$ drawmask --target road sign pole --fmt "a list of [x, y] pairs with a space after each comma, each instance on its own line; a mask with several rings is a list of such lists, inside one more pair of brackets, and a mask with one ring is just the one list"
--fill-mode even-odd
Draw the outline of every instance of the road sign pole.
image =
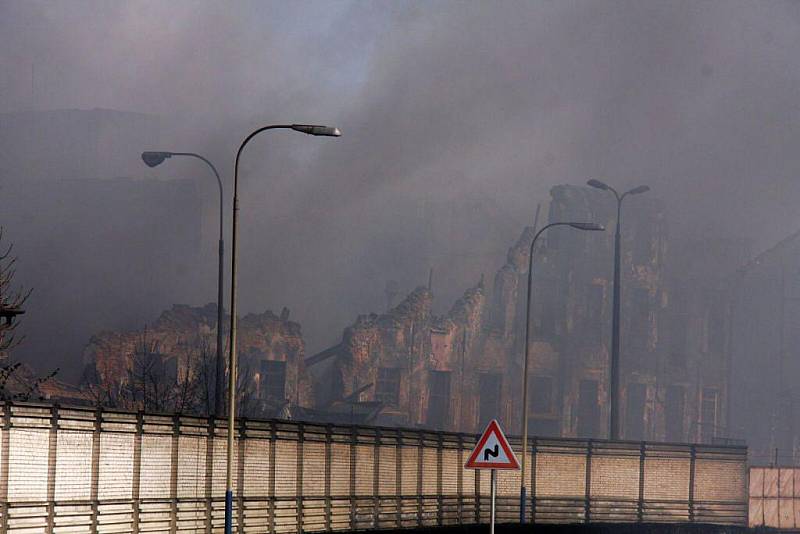
[[495, 518], [496, 510], [495, 506], [496, 496], [496, 469], [491, 469], [490, 474], [491, 510], [490, 515], [491, 519], [490, 524], [490, 534], [495, 534]]
[[490, 534], [494, 534], [495, 530], [496, 508], [496, 469], [502, 469], [519, 470], [519, 463], [508, 441], [496, 420], [492, 420], [487, 426], [467, 460], [464, 467], [470, 469], [479, 469], [490, 470], [490, 499], [491, 503], [490, 518]]

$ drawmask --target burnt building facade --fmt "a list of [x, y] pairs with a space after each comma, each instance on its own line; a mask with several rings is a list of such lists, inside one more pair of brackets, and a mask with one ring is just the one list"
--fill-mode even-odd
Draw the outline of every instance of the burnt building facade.
[[[444, 317], [431, 314], [432, 288], [418, 288], [396, 307], [381, 315], [362, 316], [345, 332], [341, 343], [308, 359], [312, 365], [330, 358], [333, 386], [320, 398], [321, 406], [334, 401], [379, 402], [384, 406], [377, 421], [392, 424], [477, 432], [492, 418], [499, 418], [510, 431], [520, 432], [528, 254], [536, 226], [525, 228], [496, 275], [490, 290], [482, 281], [467, 291]], [[639, 196], [624, 207], [622, 241], [622, 326], [621, 373], [623, 434], [624, 438], [707, 442], [725, 434], [727, 371], [723, 341], [727, 308], [717, 290], [708, 288], [711, 274], [701, 269], [711, 260], [695, 255], [688, 261], [672, 260], [663, 208], [659, 201]], [[534, 255], [531, 324], [529, 392], [529, 429], [534, 435], [606, 437], [608, 429], [608, 367], [610, 343], [614, 232], [616, 206], [608, 194], [584, 187], [559, 186], [552, 189], [548, 221], [592, 221], [605, 225], [607, 232], [582, 232], [566, 227], [553, 228], [540, 238]]]
[[763, 465], [776, 462], [781, 465], [796, 465], [800, 458], [800, 389], [796, 381], [800, 373], [800, 232], [791, 235], [754, 258], [728, 279], [729, 293], [728, 332], [727, 346], [731, 356], [730, 383], [736, 394], [730, 398], [730, 434], [747, 439], [751, 461]]
[[[531, 241], [544, 220], [524, 229], [490, 282], [479, 279], [443, 314], [433, 313], [435, 293], [430, 284], [416, 288], [385, 313], [362, 315], [343, 331], [341, 342], [306, 359], [299, 325], [288, 320], [288, 313], [243, 316], [239, 323], [244, 389], [251, 393], [244, 414], [479, 432], [491, 418], [498, 418], [510, 432], [520, 433], [528, 258]], [[624, 205], [622, 234], [621, 419], [624, 439], [707, 443], [732, 434], [729, 390], [733, 333], [730, 273], [745, 263], [746, 251], [738, 241], [697, 241], [672, 248], [663, 207], [659, 201], [644, 195]], [[529, 430], [533, 435], [602, 438], [608, 436], [609, 398], [608, 391], [616, 204], [609, 194], [586, 187], [559, 186], [552, 189], [546, 221], [592, 221], [606, 226], [606, 232], [584, 232], [565, 226], [551, 228], [539, 240], [534, 254], [530, 325]], [[86, 360], [97, 382], [127, 381], [145, 338], [176, 376], [192, 374], [186, 355], [196, 339], [205, 338], [213, 355], [214, 306], [198, 309], [176, 306], [145, 331], [102, 334], [93, 339], [86, 351]]]
[[[104, 332], [93, 337], [84, 351], [84, 387], [99, 404], [154, 411], [180, 411], [188, 413], [207, 413], [212, 412], [216, 354], [216, 304], [209, 304], [200, 308], [178, 305], [163, 313], [154, 323], [135, 331]], [[309, 406], [313, 404], [312, 382], [305, 366], [304, 344], [299, 324], [289, 320], [289, 312], [285, 308], [279, 317], [270, 311], [240, 317], [238, 335], [238, 393], [240, 412], [246, 416], [275, 417], [287, 413], [292, 406]]]

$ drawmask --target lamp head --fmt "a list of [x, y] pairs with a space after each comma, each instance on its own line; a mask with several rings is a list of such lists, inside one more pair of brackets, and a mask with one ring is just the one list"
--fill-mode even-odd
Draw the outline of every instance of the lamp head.
[[173, 153], [167, 152], [146, 151], [148, 152], [142, 152], [141, 157], [145, 164], [152, 168], [157, 166], [161, 164], [166, 159], [171, 157]]
[[589, 231], [604, 231], [605, 227], [599, 224], [591, 222], [572, 222], [568, 224], [572, 227], [580, 230]]
[[608, 190], [609, 186], [606, 184], [598, 180], [594, 179], [591, 179], [587, 181], [587, 185], [602, 190]]
[[319, 125], [308, 125], [294, 124], [290, 127], [296, 131], [316, 136], [323, 136], [338, 137], [342, 135], [338, 128]]
[[649, 186], [643, 185], [635, 188], [629, 191], [628, 193], [632, 195], [644, 193], [650, 190]]

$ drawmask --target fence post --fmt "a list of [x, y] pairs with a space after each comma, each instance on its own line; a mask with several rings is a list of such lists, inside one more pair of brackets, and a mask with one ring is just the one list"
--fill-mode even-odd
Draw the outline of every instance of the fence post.
[[136, 426], [134, 438], [133, 469], [132, 478], [132, 499], [133, 503], [132, 518], [132, 522], [133, 532], [139, 532], [140, 518], [140, 493], [141, 471], [141, 456], [143, 425], [143, 413], [138, 410], [137, 415]]
[[534, 437], [532, 441], [531, 457], [531, 461], [530, 463], [531, 467], [530, 490], [529, 497], [531, 500], [531, 524], [535, 524], [536, 520], [537, 503], [536, 480], [536, 475], [538, 451], [538, 438]]
[[443, 498], [442, 494], [443, 490], [443, 434], [440, 430], [437, 434], [437, 526], [443, 526]]
[[380, 495], [380, 446], [382, 442], [381, 430], [376, 427], [374, 436], [373, 457], [373, 528], [378, 528], [380, 515], [379, 512], [382, 499]]
[[205, 516], [205, 530], [206, 534], [212, 534], [213, 518], [213, 451], [216, 423], [216, 418], [211, 414], [208, 418], [206, 449], [205, 472], [205, 501], [206, 505]]
[[423, 485], [422, 481], [423, 471], [424, 439], [423, 432], [419, 431], [417, 435], [418, 439], [417, 472], [417, 522], [420, 527], [423, 525], [423, 495], [422, 493]]
[[244, 486], [244, 469], [245, 441], [247, 420], [244, 416], [237, 419], [239, 426], [238, 430], [239, 438], [237, 445], [238, 456], [237, 463], [237, 485], [236, 489], [237, 503], [237, 527], [236, 532], [244, 533], [244, 509], [245, 505]]
[[102, 407], [98, 407], [96, 411], [95, 416], [92, 444], [91, 471], [90, 496], [91, 504], [91, 517], [90, 530], [91, 534], [97, 533], [99, 507], [98, 498], [100, 450], [100, 443], [103, 413]]
[[458, 444], [457, 489], [457, 506], [458, 524], [463, 526], [463, 476], [464, 470], [463, 465], [464, 461], [463, 454], [463, 434], [459, 433], [458, 436]]
[[324, 472], [325, 517], [325, 531], [332, 531], [332, 501], [331, 476], [332, 448], [332, 428], [331, 424], [326, 425]]
[[58, 405], [56, 402], [51, 408], [51, 418], [48, 439], [48, 462], [47, 485], [47, 522], [46, 533], [52, 534], [54, 528], [55, 508], [55, 483], [57, 450], [57, 437], [59, 413], [58, 412]]
[[276, 496], [276, 450], [277, 432], [274, 419], [270, 424], [269, 467], [269, 504], [268, 509], [269, 513], [268, 526], [270, 534], [275, 534], [275, 528]]
[[480, 470], [474, 469], [472, 471], [475, 478], [474, 482], [475, 494], [475, 504], [474, 504], [475, 522], [476, 524], [480, 524], [481, 520], [481, 499], [480, 480], [481, 482]]
[[644, 502], [645, 468], [646, 448], [646, 444], [643, 440], [640, 445], [639, 481], [639, 490], [637, 512], [637, 520], [641, 523], [644, 519]]
[[349, 489], [349, 500], [350, 522], [350, 530], [354, 530], [356, 527], [356, 500], [355, 496], [356, 492], [356, 469], [355, 471], [356, 459], [357, 427], [351, 425], [350, 430], [350, 465], [349, 476], [350, 480]]
[[0, 524], [0, 532], [6, 534], [8, 527], [8, 522], [10, 510], [8, 494], [9, 467], [11, 419], [12, 406], [10, 401], [3, 402], [3, 424], [2, 435], [0, 438], [0, 464], [2, 467], [0, 471], [0, 503], [2, 503], [2, 524]]
[[298, 533], [303, 532], [303, 517], [304, 513], [303, 492], [303, 475], [304, 437], [304, 427], [303, 423], [297, 423], [297, 437], [298, 437], [296, 453], [296, 488], [295, 492], [296, 496], [295, 508], [296, 514], [296, 528]]
[[178, 454], [180, 430], [180, 414], [173, 414], [173, 420], [171, 442], [170, 486], [170, 507], [171, 511], [170, 524], [170, 532], [173, 534], [177, 532], [177, 522], [178, 500], [177, 492], [178, 472]]
[[587, 443], [586, 459], [585, 464], [585, 489], [584, 512], [584, 522], [589, 523], [591, 519], [591, 470], [593, 447], [593, 442], [590, 438]]
[[396, 508], [395, 516], [396, 528], [401, 528], [402, 522], [402, 508], [403, 504], [402, 493], [402, 475], [403, 471], [402, 466], [402, 450], [403, 438], [402, 433], [398, 431], [396, 438], [396, 451], [395, 455], [396, 459], [395, 464], [396, 473], [395, 482]]
[[695, 474], [696, 454], [696, 445], [692, 444], [690, 447], [690, 470], [689, 477], [688, 500], [688, 504], [689, 522], [691, 523], [695, 521], [694, 499]]

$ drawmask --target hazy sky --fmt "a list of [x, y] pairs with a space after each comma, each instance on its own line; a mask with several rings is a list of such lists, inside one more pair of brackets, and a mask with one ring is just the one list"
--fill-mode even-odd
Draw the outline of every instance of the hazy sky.
[[[690, 228], [702, 235], [752, 238], [759, 249], [800, 228], [799, 134], [800, 104], [800, 3], [773, 1], [636, 1], [416, 2], [48, 2], [0, 0], [0, 112], [62, 108], [107, 108], [154, 113], [164, 118], [163, 148], [200, 151], [213, 158], [230, 178], [235, 147], [251, 127], [273, 122], [318, 122], [338, 125], [345, 134], [341, 139], [316, 139], [289, 132], [270, 133], [250, 144], [242, 166], [242, 310], [289, 307], [303, 325], [312, 350], [334, 342], [356, 314], [380, 310], [386, 279], [397, 279], [404, 290], [426, 281], [428, 268], [434, 265], [441, 310], [470, 283], [503, 263], [505, 251], [553, 185], [599, 178], [624, 187], [646, 182], [666, 204], [672, 233], [680, 237]], [[169, 168], [174, 176], [190, 176], [198, 167], [177, 163]], [[213, 285], [214, 241], [210, 239], [207, 272]], [[194, 305], [213, 299], [213, 287], [198, 292]], [[212, 202], [206, 217], [215, 218]]]

